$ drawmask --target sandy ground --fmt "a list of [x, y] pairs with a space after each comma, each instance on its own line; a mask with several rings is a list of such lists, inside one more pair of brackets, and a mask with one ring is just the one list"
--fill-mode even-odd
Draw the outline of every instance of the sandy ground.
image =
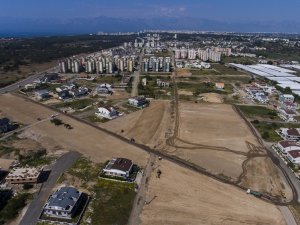
[[0, 169], [7, 170], [8, 170], [10, 166], [11, 166], [14, 161], [15, 160], [8, 159], [0, 158]]
[[[256, 158], [249, 161], [247, 165], [247, 176], [243, 179], [242, 184], [254, 190], [257, 190], [263, 192], [270, 192], [281, 197], [285, 197], [289, 200], [293, 198], [291, 188], [286, 185], [286, 181], [282, 179], [282, 178], [277, 171], [269, 158]], [[263, 182], [252, 182], [255, 180], [259, 181], [265, 181]], [[273, 173], [273, 177], [269, 175]]]
[[145, 205], [141, 217], [143, 225], [154, 225], [158, 224], [171, 225], [187, 224], [204, 225], [239, 225], [243, 224], [254, 225], [284, 225], [285, 223], [279, 210], [274, 206], [258, 199], [232, 186], [226, 185], [173, 164], [163, 160], [158, 162], [154, 167], [159, 168], [162, 172], [161, 178], [156, 178], [156, 171], [153, 172], [150, 180], [149, 189], [147, 195], [147, 200], [155, 199], [151, 203]]
[[178, 94], [181, 95], [193, 96], [193, 92], [192, 91], [182, 90], [178, 90]]
[[[64, 116], [65, 115], [60, 115], [59, 117], [62, 121], [71, 125], [75, 129], [69, 130], [62, 126], [56, 126], [48, 121], [39, 124], [23, 132], [23, 136], [33, 139], [45, 145], [46, 142], [53, 147], [57, 146], [67, 150], [72, 150], [77, 151], [90, 158], [95, 162], [104, 162], [113, 157], [124, 157], [129, 158], [139, 165], [144, 166], [146, 162], [148, 154], [130, 145], [110, 136], [103, 132]], [[37, 118], [45, 118], [54, 113], [52, 111], [12, 95], [8, 94], [0, 96], [0, 103], [2, 112], [7, 115], [14, 121], [18, 121], [24, 124], [32, 123], [37, 121]]]
[[[167, 129], [170, 122], [170, 101], [151, 101], [150, 106], [146, 108], [105, 123], [100, 125], [117, 133], [125, 136], [129, 138], [133, 138], [139, 142], [153, 147], [164, 142]], [[122, 134], [121, 130], [125, 131]]]
[[177, 77], [181, 77], [190, 76], [191, 74], [189, 70], [184, 68], [177, 68], [176, 71], [176, 75]]
[[224, 99], [222, 95], [215, 93], [205, 93], [200, 95], [204, 97], [203, 98], [202, 100], [206, 102], [213, 103], [223, 103], [224, 101]]
[[244, 122], [232, 109], [231, 105], [219, 104], [198, 104], [185, 102], [180, 104], [180, 137], [186, 141], [200, 144], [217, 146], [226, 147], [238, 151], [248, 152], [248, 148], [246, 146], [245, 141], [248, 141], [252, 143], [256, 143], [255, 139]]

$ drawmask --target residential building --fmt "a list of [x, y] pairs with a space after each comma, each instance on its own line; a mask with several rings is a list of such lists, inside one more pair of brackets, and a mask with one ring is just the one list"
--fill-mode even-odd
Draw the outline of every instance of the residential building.
[[295, 99], [293, 95], [287, 94], [281, 94], [279, 97], [279, 101], [283, 103], [286, 102], [288, 102], [293, 103]]
[[50, 97], [49, 91], [47, 90], [39, 90], [35, 92], [35, 96], [37, 100], [42, 100], [46, 99]]
[[114, 158], [110, 160], [103, 170], [104, 175], [113, 176], [128, 178], [132, 169], [133, 165], [133, 163], [131, 160], [124, 158]]
[[171, 84], [167, 81], [163, 81], [159, 79], [156, 79], [156, 84], [160, 87], [169, 87], [170, 85]]
[[283, 139], [291, 141], [299, 141], [300, 139], [300, 129], [298, 128], [280, 128], [277, 132]]
[[99, 107], [95, 113], [98, 116], [104, 118], [110, 119], [110, 120], [122, 115], [121, 113], [120, 113], [112, 107]]
[[108, 84], [104, 83], [106, 84], [101, 84], [96, 87], [95, 92], [98, 94], [112, 94], [113, 92], [112, 86], [109, 84]]
[[30, 168], [25, 167], [23, 168], [13, 168], [9, 173], [6, 178], [5, 177], [6, 182], [13, 184], [35, 183], [37, 183], [41, 174], [43, 170], [43, 168], [34, 168], [28, 167]]
[[128, 99], [128, 103], [133, 106], [141, 108], [143, 108], [147, 105], [149, 104], [149, 100], [148, 102], [145, 97], [137, 96], [138, 97], [133, 97]]
[[225, 86], [225, 84], [223, 83], [215, 83], [215, 87], [218, 89], [223, 90]]
[[287, 158], [288, 158], [290, 162], [297, 166], [299, 166], [300, 164], [300, 149], [296, 150], [294, 150], [287, 152]]
[[297, 142], [285, 140], [281, 141], [277, 143], [277, 148], [284, 154], [285, 154], [290, 151], [295, 150], [300, 150], [300, 146]]
[[61, 188], [55, 191], [49, 198], [44, 206], [43, 211], [43, 215], [54, 218], [68, 219], [72, 219], [83, 202], [84, 198], [83, 197], [83, 193], [72, 187], [61, 187]]
[[296, 111], [284, 108], [280, 108], [279, 111], [279, 117], [288, 122], [293, 122], [295, 121], [294, 117], [298, 115]]

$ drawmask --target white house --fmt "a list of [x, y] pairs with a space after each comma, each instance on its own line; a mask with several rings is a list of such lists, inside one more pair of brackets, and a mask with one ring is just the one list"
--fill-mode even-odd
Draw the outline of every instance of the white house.
[[133, 161], [125, 158], [114, 158], [110, 160], [103, 170], [103, 172], [105, 175], [112, 176], [122, 177], [126, 178], [129, 177], [131, 171], [133, 166]]
[[286, 140], [293, 141], [299, 141], [300, 139], [300, 133], [299, 128], [280, 128], [277, 133], [284, 139]]
[[298, 115], [296, 111], [285, 108], [280, 108], [279, 111], [279, 117], [288, 122], [292, 122], [295, 121], [294, 117]]
[[95, 113], [97, 116], [109, 119], [113, 119], [117, 117], [123, 115], [120, 113], [112, 107], [99, 107]]
[[149, 103], [146, 99], [145, 97], [141, 97], [137, 96], [138, 97], [133, 97], [128, 99], [128, 100], [129, 105], [131, 105], [136, 107], [143, 108]]
[[291, 141], [284, 140], [277, 143], [277, 145], [278, 149], [283, 153], [285, 154], [290, 151], [296, 150], [300, 150], [300, 145], [295, 142]]
[[169, 87], [170, 85], [168, 81], [163, 81], [159, 79], [156, 79], [156, 84], [160, 87]]
[[291, 163], [292, 163], [299, 166], [300, 164], [300, 150], [294, 150], [287, 152], [287, 157]]
[[295, 99], [293, 95], [287, 94], [281, 94], [279, 97], [279, 101], [283, 103], [284, 102], [289, 102], [293, 103]]

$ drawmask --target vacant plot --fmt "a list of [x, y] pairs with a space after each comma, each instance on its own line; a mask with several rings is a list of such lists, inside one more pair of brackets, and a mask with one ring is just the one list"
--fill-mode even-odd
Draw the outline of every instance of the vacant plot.
[[184, 103], [180, 103], [180, 138], [186, 141], [199, 144], [217, 146], [226, 147], [237, 151], [248, 152], [249, 150], [246, 145], [245, 140], [256, 144], [256, 141], [249, 129], [242, 119], [234, 112], [231, 105], [219, 104], [206, 104]]
[[190, 71], [192, 75], [219, 75], [221, 74], [217, 71], [213, 69], [191, 69]]
[[182, 68], [177, 68], [176, 71], [176, 76], [182, 77], [189, 76], [191, 75], [190, 71], [188, 69]]
[[234, 68], [225, 66], [226, 65], [218, 64], [212, 64], [212, 68], [219, 72], [220, 74], [225, 75], [223, 74], [232, 75], [244, 75], [245, 73], [238, 70]]
[[[245, 178], [243, 179], [242, 184], [247, 187], [252, 188], [250, 189], [257, 190], [263, 192], [271, 193], [274, 195], [291, 200], [293, 196], [292, 197], [292, 192], [290, 188], [286, 185], [286, 181], [280, 176], [278, 172], [275, 168], [272, 162], [269, 158], [257, 158], [250, 160], [247, 166], [247, 173]], [[263, 182], [255, 182], [257, 181], [265, 181]], [[269, 175], [272, 174], [272, 176]]]
[[276, 111], [263, 106], [252, 106], [242, 105], [238, 105], [239, 109], [248, 117], [254, 119], [252, 118], [275, 119], [279, 119], [279, 118]]
[[152, 173], [147, 194], [147, 202], [152, 202], [149, 204], [145, 204], [141, 218], [143, 225], [169, 224], [175, 225], [184, 224], [197, 225], [201, 224], [210, 225], [220, 224], [225, 225], [239, 225], [244, 224], [253, 225], [257, 224], [274, 225], [284, 225], [285, 223], [279, 210], [274, 206], [258, 199], [234, 187], [216, 181], [163, 160], [158, 162], [153, 167], [158, 168], [162, 171], [161, 178], [156, 178], [156, 172]]
[[[58, 117], [65, 123], [69, 124], [74, 128], [70, 130], [62, 126], [56, 126], [49, 122], [41, 123], [26, 130], [22, 135], [26, 137], [34, 139], [43, 145], [43, 144], [48, 143], [62, 148], [68, 150], [73, 150], [78, 151], [84, 155], [91, 158], [94, 162], [102, 162], [114, 157], [123, 157], [132, 159], [135, 162], [142, 166], [146, 163], [147, 154], [135, 147], [110, 136], [103, 132], [92, 127], [62, 115]], [[21, 122], [22, 123], [33, 123], [37, 121], [37, 118], [46, 118], [55, 113], [48, 109], [27, 101], [21, 98], [8, 94], [0, 96], [0, 105], [6, 106], [1, 109], [3, 113], [9, 115], [12, 120]]]
[[165, 141], [165, 134], [168, 126], [170, 122], [170, 101], [151, 101], [150, 106], [142, 110], [137, 111], [119, 118], [113, 120], [101, 125], [106, 128], [129, 138], [133, 138], [137, 141], [151, 146], [154, 146]]

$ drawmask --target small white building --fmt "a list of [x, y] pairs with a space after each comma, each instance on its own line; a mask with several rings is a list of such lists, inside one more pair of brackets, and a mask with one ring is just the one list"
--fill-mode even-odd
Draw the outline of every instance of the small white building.
[[293, 103], [295, 99], [293, 95], [287, 94], [281, 94], [279, 97], [279, 101], [282, 103], [286, 102], [290, 102]]
[[158, 80], [157, 78], [156, 83], [159, 87], [169, 87], [170, 85], [171, 84], [167, 81], [163, 81], [159, 79]]
[[295, 142], [286, 140], [284, 140], [277, 143], [277, 148], [284, 154], [285, 154], [290, 151], [295, 150], [300, 150], [300, 145]]
[[143, 108], [148, 105], [149, 101], [147, 101], [145, 97], [137, 96], [138, 97], [133, 97], [128, 99], [129, 106], [130, 105], [140, 108]]
[[103, 173], [108, 176], [114, 176], [128, 178], [133, 167], [133, 161], [125, 158], [114, 158], [110, 160], [103, 170]]
[[287, 157], [291, 163], [293, 163], [295, 165], [299, 166], [300, 164], [300, 150], [293, 150], [288, 152], [287, 153]]
[[112, 107], [99, 107], [96, 112], [95, 111], [96, 116], [104, 118], [110, 119], [110, 120], [118, 117], [119, 116], [123, 115], [120, 113]]

